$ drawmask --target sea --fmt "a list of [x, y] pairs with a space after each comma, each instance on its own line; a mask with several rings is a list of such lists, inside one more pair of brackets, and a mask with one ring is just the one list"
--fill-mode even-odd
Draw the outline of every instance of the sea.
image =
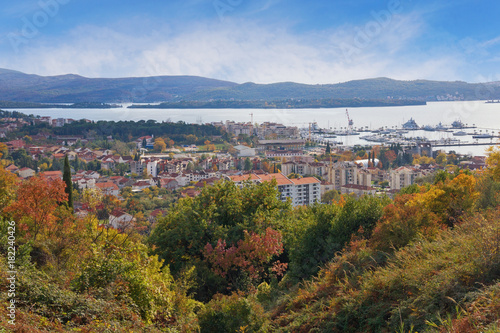
[[[156, 109], [126, 108], [131, 104], [123, 104], [121, 108], [105, 109], [67, 109], [63, 108], [51, 109], [25, 109], [17, 110], [24, 113], [55, 118], [63, 118], [117, 121], [138, 120], [149, 120], [194, 123], [207, 123], [225, 121], [264, 123], [262, 122], [274, 122], [301, 128], [308, 128], [309, 124], [315, 122], [321, 128], [333, 131], [345, 131], [348, 124], [348, 116], [352, 119], [355, 129], [372, 130], [383, 128], [388, 129], [401, 128], [403, 124], [411, 118], [420, 126], [428, 125], [433, 126], [440, 124], [450, 126], [452, 122], [459, 120], [465, 125], [471, 127], [475, 125], [476, 129], [466, 129], [466, 133], [489, 133], [500, 137], [500, 103], [487, 103], [483, 101], [444, 101], [442, 102], [428, 102], [427, 105], [411, 106], [340, 108], [308, 109]], [[419, 136], [434, 140], [453, 138], [467, 142], [492, 143], [498, 142], [498, 138], [488, 139], [473, 139], [471, 135], [455, 137], [449, 132], [432, 132], [420, 130], [410, 132], [404, 136], [413, 137]], [[486, 154], [487, 146], [483, 145], [475, 146], [452, 146], [438, 149], [477, 156]], [[345, 145], [366, 144], [376, 145], [359, 138], [370, 133], [361, 133], [361, 136], [339, 136], [333, 140], [342, 141]]]

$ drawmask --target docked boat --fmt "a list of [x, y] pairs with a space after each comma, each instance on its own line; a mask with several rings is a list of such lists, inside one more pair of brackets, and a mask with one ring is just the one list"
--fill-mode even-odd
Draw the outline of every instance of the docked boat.
[[472, 136], [472, 138], [477, 139], [487, 139], [492, 138], [494, 137], [490, 134], [486, 133], [482, 134], [476, 134]]
[[453, 127], [451, 128], [457, 129], [461, 129], [465, 126], [464, 125], [460, 120], [457, 120], [453, 122], [451, 126]]
[[468, 135], [468, 133], [464, 131], [457, 131], [459, 132], [455, 132], [454, 131], [453, 136], [464, 136]]
[[415, 130], [419, 129], [419, 127], [413, 118], [409, 118], [411, 119], [404, 124], [403, 125], [403, 129], [411, 130]]

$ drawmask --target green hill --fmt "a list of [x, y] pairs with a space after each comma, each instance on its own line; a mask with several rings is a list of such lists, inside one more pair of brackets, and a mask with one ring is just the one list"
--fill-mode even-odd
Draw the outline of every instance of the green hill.
[[469, 83], [458, 81], [451, 82], [422, 80], [408, 81], [400, 81], [387, 78], [376, 78], [333, 84], [312, 85], [289, 82], [266, 84], [246, 83], [242, 84], [194, 76], [167, 76], [116, 78], [88, 78], [77, 75], [42, 76], [26, 74], [12, 70], [0, 69], [0, 100], [20, 102], [55, 103], [97, 102], [108, 103], [139, 103], [197, 101], [265, 101], [269, 102], [289, 100], [346, 100], [351, 99], [374, 100], [415, 100], [419, 101], [500, 99], [500, 82], [482, 83]]

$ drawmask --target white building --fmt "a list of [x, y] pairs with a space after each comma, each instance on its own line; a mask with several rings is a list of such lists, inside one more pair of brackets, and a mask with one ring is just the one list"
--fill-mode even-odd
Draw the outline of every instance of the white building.
[[153, 176], [153, 177], [157, 177], [158, 171], [157, 173], [157, 169], [158, 161], [156, 160], [149, 160], [146, 166], [147, 174]]
[[134, 219], [133, 216], [121, 210], [115, 209], [109, 216], [109, 225], [116, 229], [120, 229], [123, 230], [125, 229], [133, 226]]
[[239, 145], [232, 147], [237, 150], [238, 154], [237, 152], [238, 157], [253, 157], [256, 155], [256, 151], [255, 148], [251, 148], [243, 145]]
[[279, 191], [281, 200], [285, 201], [290, 198], [293, 206], [309, 205], [321, 200], [321, 194], [320, 181], [313, 177], [309, 177], [297, 179], [290, 179], [280, 173], [274, 173], [272, 174], [259, 175], [255, 174], [236, 176], [229, 176], [228, 178], [238, 184], [242, 184], [245, 181], [249, 181], [255, 183], [267, 182], [275, 180]]

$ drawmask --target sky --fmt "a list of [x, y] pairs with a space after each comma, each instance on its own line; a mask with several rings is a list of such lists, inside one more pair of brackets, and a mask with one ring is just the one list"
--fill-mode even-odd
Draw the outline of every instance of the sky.
[[481, 0], [432, 1], [428, 0], [309, 0], [56, 0], [23, 0], [6, 2], [0, 8], [0, 67], [38, 75], [76, 74], [89, 77], [118, 77], [172, 75], [194, 75], [242, 83], [246, 82], [267, 83], [290, 81], [311, 84], [324, 84], [378, 77], [387, 77], [403, 80], [420, 79], [477, 82], [500, 81], [500, 2]]

